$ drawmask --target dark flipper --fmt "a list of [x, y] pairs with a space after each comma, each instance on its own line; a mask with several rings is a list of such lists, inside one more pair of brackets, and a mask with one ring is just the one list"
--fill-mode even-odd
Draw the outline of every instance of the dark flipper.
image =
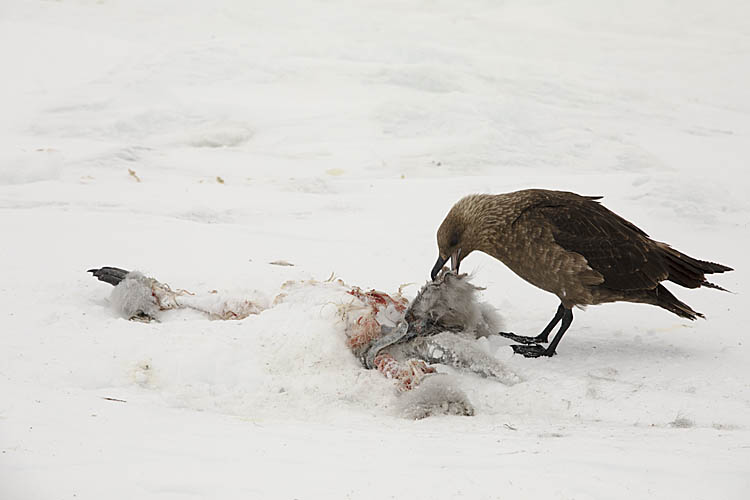
[[103, 267], [99, 269], [90, 269], [86, 272], [90, 272], [99, 280], [108, 283], [114, 286], [118, 285], [129, 273], [129, 271], [114, 267]]
[[385, 326], [381, 326], [381, 331], [385, 334], [378, 339], [373, 341], [365, 352], [362, 357], [362, 361], [365, 367], [372, 370], [375, 366], [374, 361], [379, 352], [391, 345], [400, 342], [406, 335], [408, 331], [409, 325], [406, 321], [399, 322], [399, 324], [392, 328]]

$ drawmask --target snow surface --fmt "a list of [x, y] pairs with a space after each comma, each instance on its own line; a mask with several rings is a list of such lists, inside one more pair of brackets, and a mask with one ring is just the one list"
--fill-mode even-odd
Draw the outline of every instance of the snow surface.
[[[739, 0], [409, 1], [203, 2], [128, 0], [5, 1], [0, 6], [0, 110], [0, 262], [0, 495], [1, 499], [392, 498], [519, 498], [574, 499], [624, 498], [745, 499], [750, 489], [750, 369], [746, 338], [750, 189], [750, 6]], [[84, 272], [104, 264], [137, 269], [179, 288], [274, 295], [286, 280], [342, 278], [349, 284], [391, 292], [404, 283], [424, 283], [436, 257], [435, 231], [453, 202], [470, 192], [504, 192], [527, 187], [557, 188], [605, 197], [604, 204], [685, 253], [738, 268], [713, 280], [736, 293], [670, 288], [709, 319], [690, 323], [653, 306], [608, 304], [580, 312], [552, 360], [514, 357], [504, 339], [481, 340], [479, 345], [525, 379], [514, 387], [452, 371], [453, 387], [467, 394], [476, 415], [433, 417], [417, 421], [402, 418], [392, 382], [360, 367], [344, 344], [322, 289], [241, 321], [209, 321], [195, 312], [175, 311], [154, 324], [121, 320], [106, 304], [111, 288]], [[556, 298], [532, 287], [486, 255], [475, 254], [463, 263], [514, 332], [535, 335], [555, 312]]]

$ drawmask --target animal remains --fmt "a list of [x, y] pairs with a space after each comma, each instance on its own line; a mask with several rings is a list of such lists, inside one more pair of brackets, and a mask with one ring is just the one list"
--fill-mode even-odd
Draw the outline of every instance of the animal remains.
[[[376, 290], [365, 291], [336, 279], [321, 282], [313, 280], [286, 282], [270, 305], [258, 299], [225, 298], [216, 293], [197, 295], [185, 290], [174, 290], [167, 285], [136, 271], [131, 272], [113, 267], [88, 270], [99, 280], [115, 286], [109, 300], [117, 312], [128, 319], [147, 322], [159, 319], [161, 311], [186, 308], [201, 312], [211, 319], [232, 320], [242, 319], [284, 302], [290, 294], [307, 292], [312, 287], [327, 287], [337, 299], [324, 305], [335, 306], [345, 326], [346, 344], [365, 368], [377, 370], [394, 381], [399, 392], [410, 392], [438, 373], [434, 365], [440, 364], [466, 371], [510, 385], [520, 382], [520, 377], [478, 346], [475, 339], [492, 334], [500, 329], [500, 318], [492, 307], [477, 300], [478, 287], [470, 283], [468, 275], [443, 271], [423, 287], [411, 303], [398, 292], [390, 295]], [[436, 413], [445, 414], [472, 415], [474, 411], [467, 397], [459, 389], [444, 380], [431, 380], [418, 394], [407, 397], [404, 414], [419, 419]]]
[[[438, 229], [437, 236], [439, 255], [431, 274], [435, 279], [450, 258], [452, 271], [458, 272], [461, 261], [473, 251], [481, 251], [501, 261], [519, 276], [537, 287], [554, 294], [561, 300], [554, 317], [538, 336], [530, 337], [504, 332], [500, 334], [522, 344], [512, 346], [515, 352], [527, 357], [552, 356], [573, 319], [572, 307], [620, 301], [643, 303], [659, 306], [681, 317], [692, 320], [704, 316], [679, 300], [660, 283], [666, 280], [688, 288], [708, 287], [721, 290], [725, 289], [706, 280], [705, 274], [720, 273], [733, 270], [726, 266], [689, 257], [664, 243], [653, 240], [638, 227], [604, 207], [598, 201], [602, 197], [582, 196], [570, 192], [530, 189], [498, 195], [477, 194], [466, 196], [454, 205]], [[549, 341], [549, 334], [559, 322], [561, 328], [546, 348], [540, 345]]]

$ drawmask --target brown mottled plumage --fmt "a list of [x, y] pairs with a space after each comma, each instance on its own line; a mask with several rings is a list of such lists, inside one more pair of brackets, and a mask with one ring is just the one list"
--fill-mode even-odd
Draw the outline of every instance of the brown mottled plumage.
[[[568, 192], [530, 189], [499, 195], [470, 195], [457, 202], [446, 216], [437, 233], [439, 256], [432, 273], [434, 277], [450, 257], [453, 269], [457, 270], [461, 260], [475, 250], [491, 255], [504, 263], [514, 272], [533, 285], [557, 295], [561, 302], [556, 315], [547, 327], [537, 337], [524, 337], [508, 333], [502, 335], [523, 343], [536, 345], [513, 346], [516, 352], [531, 357], [554, 354], [556, 346], [572, 321], [572, 307], [619, 301], [637, 302], [656, 305], [682, 317], [692, 320], [703, 316], [672, 295], [660, 282], [667, 280], [688, 288], [708, 287], [722, 289], [706, 280], [705, 275], [733, 270], [726, 266], [691, 258], [663, 243], [651, 240], [645, 232], [600, 204], [599, 197], [582, 196]], [[547, 342], [550, 331], [562, 319], [562, 326], [548, 348], [543, 348], [537, 343]]]

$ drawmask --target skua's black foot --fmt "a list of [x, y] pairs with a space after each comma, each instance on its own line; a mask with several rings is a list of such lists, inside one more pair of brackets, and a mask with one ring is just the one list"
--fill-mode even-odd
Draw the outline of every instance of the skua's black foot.
[[520, 354], [528, 358], [546, 357], [550, 357], [554, 355], [554, 351], [550, 351], [549, 349], [537, 344], [535, 345], [513, 345], [511, 346], [516, 354]]
[[547, 343], [549, 339], [539, 336], [533, 337], [521, 336], [511, 332], [498, 332], [499, 335], [512, 340], [521, 344], [530, 344]]

